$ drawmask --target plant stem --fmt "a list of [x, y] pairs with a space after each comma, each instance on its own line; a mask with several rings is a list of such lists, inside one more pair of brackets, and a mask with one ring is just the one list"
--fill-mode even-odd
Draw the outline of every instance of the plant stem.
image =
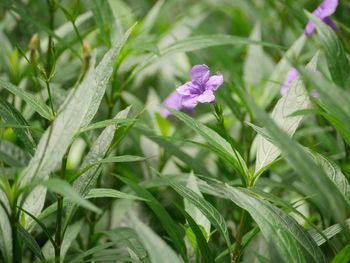
[[55, 112], [54, 108], [51, 94], [49, 81], [45, 81], [48, 94], [49, 98], [49, 101], [51, 109], [53, 116], [55, 116]]
[[241, 245], [244, 229], [247, 217], [247, 212], [244, 210], [242, 210], [242, 213], [241, 213], [239, 226], [236, 238], [236, 244], [233, 252], [232, 259], [232, 263], [234, 263], [238, 262], [239, 256], [239, 252]]
[[[47, 52], [46, 66], [45, 69], [47, 74], [51, 72], [52, 66], [52, 56], [51, 52], [53, 43], [51, 34], [49, 34]], [[50, 17], [49, 24], [49, 29], [53, 31], [54, 29], [54, 18], [55, 10], [54, 3], [51, 2], [51, 0], [47, 0], [48, 7], [49, 11], [49, 19]]]
[[[55, 242], [56, 243], [55, 250], [55, 261], [56, 263], [60, 263], [60, 255], [62, 242], [63, 238], [62, 231], [62, 227], [63, 207], [63, 196], [59, 194], [57, 194], [57, 208], [56, 221]], [[69, 147], [62, 160], [61, 173], [61, 178], [64, 179], [65, 177], [66, 166], [67, 162], [68, 154], [70, 147]]]
[[12, 242], [12, 243], [13, 263], [21, 263], [22, 261], [22, 254], [20, 245], [18, 237], [17, 229], [18, 223], [18, 217], [19, 213], [18, 213], [16, 204], [17, 202], [17, 198], [14, 198], [12, 205], [10, 221], [11, 226]]
[[[48, 93], [50, 106], [52, 111], [52, 114], [55, 115], [50, 88], [49, 81], [51, 77], [52, 69], [53, 65], [52, 64], [52, 54], [53, 40], [51, 34], [49, 34], [47, 50], [46, 66], [45, 68], [46, 76], [46, 80], [45, 80]], [[55, 3], [50, 0], [47, 0], [48, 7], [49, 11], [50, 20], [49, 21], [49, 27], [52, 32], [54, 29], [54, 23], [55, 7]]]

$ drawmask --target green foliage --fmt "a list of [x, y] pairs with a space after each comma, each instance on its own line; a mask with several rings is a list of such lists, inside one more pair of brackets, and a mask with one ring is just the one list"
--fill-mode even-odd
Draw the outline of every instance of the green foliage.
[[[281, 1], [203, 1], [47, 0], [0, 1], [0, 262], [18, 263], [41, 262], [132, 262], [153, 263], [166, 262], [316, 262], [348, 262], [350, 258], [350, 87], [349, 68], [350, 36], [349, 19], [350, 5], [342, 0], [334, 14], [324, 20], [331, 19], [339, 29], [334, 30], [311, 13], [322, 1], [285, 0]], [[199, 64], [207, 64], [212, 74], [221, 72], [225, 81], [215, 93], [215, 103], [199, 103], [192, 113], [165, 107], [162, 101], [178, 87], [189, 81], [191, 67]], [[309, 20], [316, 28], [312, 36], [305, 36], [304, 27]], [[287, 74], [294, 67], [300, 74], [288, 84]], [[289, 90], [282, 96], [279, 91], [284, 84]], [[165, 108], [172, 116], [166, 118], [161, 114]]]

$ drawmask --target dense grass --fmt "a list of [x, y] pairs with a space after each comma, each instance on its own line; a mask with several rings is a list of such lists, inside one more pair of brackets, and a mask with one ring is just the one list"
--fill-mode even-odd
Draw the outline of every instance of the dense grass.
[[350, 79], [349, 74], [350, 4], [345, 1], [325, 1], [320, 8], [321, 1], [263, 1], [111, 0], [40, 0], [16, 1], [4, 0], [0, 5], [0, 262], [172, 262], [322, 262], [345, 263], [350, 261]]

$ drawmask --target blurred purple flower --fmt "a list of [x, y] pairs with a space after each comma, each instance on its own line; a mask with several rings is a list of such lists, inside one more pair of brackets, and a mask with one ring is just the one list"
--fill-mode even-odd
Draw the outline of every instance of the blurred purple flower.
[[[185, 107], [182, 104], [182, 96], [176, 91], [174, 91], [164, 100], [163, 105], [169, 108], [171, 108], [177, 110], [181, 110], [191, 114], [192, 112], [193, 114], [193, 109]], [[167, 118], [172, 114], [166, 109], [162, 109], [160, 114], [165, 118]]]
[[[284, 82], [280, 90], [280, 94], [283, 96], [286, 95], [291, 85], [294, 81], [295, 80], [299, 77], [299, 73], [296, 68], [291, 68], [288, 72]], [[316, 90], [312, 90], [311, 92], [311, 96], [315, 98], [318, 98], [318, 94]]]
[[182, 105], [187, 108], [192, 109], [199, 103], [211, 103], [215, 102], [215, 97], [213, 92], [219, 88], [223, 83], [223, 75], [218, 71], [216, 75], [210, 76], [210, 72], [208, 66], [204, 65], [196, 65], [191, 69], [190, 73], [192, 81], [188, 82], [181, 86], [177, 88], [177, 92], [182, 96]]
[[[339, 0], [324, 0], [312, 14], [316, 17], [318, 18], [333, 29], [333, 30], [338, 31], [337, 27], [334, 23], [329, 17], [330, 16], [335, 12], [337, 7], [339, 3]], [[315, 30], [315, 26], [313, 22], [309, 21], [307, 25], [306, 24], [305, 33], [308, 37], [309, 36], [313, 34]]]
[[293, 68], [288, 71], [288, 72], [283, 85], [282, 86], [280, 90], [280, 93], [283, 97], [286, 94], [290, 86], [293, 82], [299, 75], [298, 71], [294, 68]]

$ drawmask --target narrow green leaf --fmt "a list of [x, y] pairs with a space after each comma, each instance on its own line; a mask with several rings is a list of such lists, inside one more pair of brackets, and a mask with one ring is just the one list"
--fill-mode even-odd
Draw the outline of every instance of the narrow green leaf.
[[[211, 227], [210, 222], [195, 205], [191, 202], [190, 202], [185, 198], [184, 200], [184, 204], [185, 210], [197, 224], [201, 226], [204, 230], [206, 235], [206, 240], [209, 240], [211, 231], [210, 230]], [[203, 196], [199, 189], [196, 179], [195, 174], [191, 173], [188, 178], [188, 179], [186, 187], [190, 189], [202, 198], [203, 198]]]
[[[8, 216], [5, 211], [3, 206], [0, 203], [0, 219], [1, 217], [0, 224], [0, 250], [5, 261], [10, 262], [12, 262], [12, 237], [11, 226], [9, 221]], [[5, 195], [1, 188], [0, 189], [0, 202], [4, 205], [8, 203]]]
[[276, 207], [265, 201], [257, 199], [249, 190], [236, 188], [226, 185], [212, 184], [212, 191], [217, 191], [222, 196], [229, 199], [237, 205], [248, 211], [258, 225], [265, 238], [275, 246], [280, 254], [286, 262], [316, 262], [314, 263], [326, 262], [325, 258], [321, 251], [308, 233], [292, 218]]
[[215, 262], [213, 256], [209, 247], [207, 243], [207, 241], [201, 230], [200, 226], [196, 223], [195, 219], [183, 209], [179, 207], [178, 208], [185, 217], [188, 223], [196, 238], [196, 240], [197, 246], [201, 254], [201, 262], [209, 263], [213, 263]]
[[[121, 39], [114, 44], [112, 49], [105, 54], [98, 66], [95, 69], [93, 62], [85, 78], [76, 90], [66, 99], [61, 108], [53, 123], [46, 131], [39, 142], [37, 150], [29, 165], [22, 174], [21, 186], [28, 184], [34, 179], [46, 179], [53, 170], [57, 167], [72, 141], [77, 131], [82, 127], [86, 126], [92, 120], [98, 109], [113, 70], [113, 65], [123, 45], [132, 31], [132, 27]], [[36, 216], [39, 214], [43, 206], [45, 199], [44, 197], [46, 193], [44, 188], [37, 188], [27, 197], [24, 208]]]
[[53, 118], [50, 108], [42, 101], [40, 100], [32, 94], [22, 89], [21, 89], [14, 85], [10, 83], [0, 79], [0, 87], [5, 89], [17, 96], [23, 100], [27, 103], [39, 114], [43, 117], [48, 120], [52, 120]]
[[333, 125], [348, 144], [350, 144], [350, 124], [349, 120], [350, 112], [350, 93], [347, 91], [340, 88], [331, 81], [327, 79], [318, 72], [311, 72], [302, 68], [299, 68], [299, 71], [303, 74], [304, 78], [308, 81], [310, 88], [313, 88], [317, 90], [319, 97], [319, 99], [313, 101], [316, 103], [326, 112], [322, 115]]
[[91, 9], [98, 28], [100, 30], [100, 34], [102, 38], [104, 43], [108, 46], [111, 46], [110, 36], [112, 32], [111, 27], [115, 26], [114, 25], [114, 19], [108, 1], [107, 1], [90, 0], [91, 5]]
[[[4, 120], [6, 123], [18, 125], [29, 126], [29, 125], [20, 112], [16, 109], [4, 99], [0, 98], [0, 115]], [[33, 154], [36, 147], [36, 143], [33, 137], [31, 129], [27, 128], [13, 128], [14, 132], [16, 133], [18, 137], [23, 143], [29, 153]]]
[[70, 201], [79, 205], [96, 213], [101, 213], [101, 210], [91, 203], [83, 198], [70, 184], [65, 181], [64, 181], [60, 179], [54, 178], [41, 182], [40, 184], [44, 186], [50, 190], [60, 194], [66, 198]]
[[[308, 108], [310, 103], [309, 96], [304, 86], [302, 79], [299, 76], [291, 85], [288, 90], [286, 94], [279, 99], [271, 114], [271, 117], [279, 127], [283, 130], [290, 136], [294, 134], [303, 118], [303, 116], [299, 116], [291, 117], [290, 115], [296, 111], [306, 109]], [[266, 166], [267, 166], [277, 158], [280, 154], [279, 149], [272, 143], [266, 139], [262, 136], [258, 134], [256, 138], [257, 142], [256, 157], [256, 162], [255, 173], [260, 174]], [[314, 71], [316, 70], [317, 63], [318, 57], [318, 53], [316, 53], [312, 60], [308, 63], [307, 68]]]
[[86, 132], [91, 130], [96, 129], [104, 128], [108, 126], [115, 125], [119, 127], [125, 126], [132, 123], [135, 120], [131, 119], [108, 119], [110, 120], [105, 120], [88, 125], [87, 126], [80, 129], [79, 132], [80, 133]]
[[315, 24], [317, 32], [315, 35], [321, 44], [321, 46], [325, 53], [329, 70], [331, 74], [333, 81], [339, 86], [344, 88], [348, 87], [349, 74], [350, 68], [348, 59], [343, 46], [341, 42], [334, 31], [328, 26], [319, 19], [315, 17], [311, 14], [307, 13], [308, 18]]
[[[338, 223], [331, 226], [323, 230], [322, 232], [324, 236], [323, 236], [319, 233], [313, 230], [310, 230], [310, 234], [317, 244], [319, 246], [323, 245], [328, 240], [332, 238], [344, 230], [344, 226], [348, 228], [350, 227], [350, 219], [348, 219], [346, 220], [340, 224]], [[325, 236], [327, 239], [327, 240], [323, 237]]]
[[185, 198], [190, 202], [194, 204], [206, 217], [220, 232], [223, 236], [225, 240], [228, 247], [230, 247], [231, 242], [229, 237], [225, 219], [221, 215], [216, 208], [203, 198], [190, 189], [174, 181], [169, 180], [169, 185], [180, 195]]
[[116, 163], [133, 162], [138, 162], [143, 161], [149, 159], [146, 157], [137, 156], [129, 155], [124, 155], [120, 156], [114, 156], [105, 158], [95, 163]]
[[140, 239], [141, 242], [146, 249], [150, 258], [151, 262], [154, 263], [164, 262], [164, 260], [171, 260], [172, 263], [179, 263], [184, 262], [165, 242], [146, 225], [139, 220], [135, 214], [131, 214], [130, 219], [132, 225]]
[[147, 199], [141, 198], [137, 196], [130, 194], [125, 193], [114, 189], [104, 188], [93, 188], [95, 189], [91, 189], [85, 198], [87, 199], [96, 198], [106, 198], [104, 197], [112, 198], [125, 199], [132, 200], [147, 201]]
[[272, 142], [278, 147], [282, 154], [282, 155], [293, 169], [297, 172], [306, 185], [312, 186], [312, 193], [309, 194], [315, 194], [312, 199], [315, 201], [324, 214], [330, 216], [338, 221], [343, 221], [345, 214], [345, 203], [343, 197], [339, 192], [339, 190], [333, 183], [323, 170], [322, 168], [318, 166], [315, 162], [298, 143], [294, 142], [286, 133], [282, 131], [270, 117], [252, 101], [246, 93], [244, 95], [246, 100], [254, 111], [258, 120], [263, 124]]
[[0, 140], [0, 159], [9, 165], [15, 167], [22, 167], [27, 165], [30, 159], [30, 155], [16, 145], [11, 143], [11, 142], [4, 140]]
[[142, 63], [137, 66], [132, 72], [128, 79], [124, 85], [125, 85], [137, 75], [140, 71], [160, 57], [163, 57], [177, 53], [188, 52], [194, 51], [202, 49], [216, 46], [231, 45], [261, 45], [281, 49], [282, 47], [277, 45], [265, 42], [252, 40], [248, 38], [222, 34], [215, 35], [207, 35], [191, 36], [171, 44], [164, 48], [160, 50], [160, 55], [152, 55]]
[[35, 255], [41, 261], [45, 261], [45, 258], [41, 251], [41, 249], [37, 242], [36, 241], [32, 236], [32, 235], [25, 230], [21, 225], [18, 225], [17, 230], [17, 232], [19, 236], [24, 243]]
[[103, 233], [107, 235], [113, 242], [116, 242], [118, 247], [121, 246], [125, 246], [128, 250], [131, 257], [133, 252], [139, 260], [144, 263], [148, 263], [150, 262], [148, 257], [147, 256], [147, 252], [142, 244], [139, 239], [134, 229], [127, 227], [120, 227], [107, 231], [103, 231]]
[[[268, 78], [272, 71], [274, 65], [272, 60], [264, 51], [262, 45], [249, 45], [247, 51], [246, 58], [244, 62], [243, 72], [243, 76], [244, 82], [248, 90], [248, 93], [256, 98], [264, 92], [262, 83]], [[253, 40], [261, 41], [261, 23], [257, 22], [254, 27], [249, 38]], [[256, 62], [259, 61], [259, 63]]]
[[[84, 159], [79, 171], [82, 175], [74, 182], [73, 186], [83, 197], [89, 192], [92, 187], [94, 187], [97, 179], [98, 172], [101, 168], [98, 166], [93, 167], [95, 168], [90, 169], [85, 173], [81, 172], [93, 164], [104, 158], [111, 144], [116, 130], [116, 126], [109, 126], [103, 130], [103, 131], [93, 144], [90, 150]], [[114, 120], [122, 120], [126, 119], [132, 106], [130, 106], [125, 109], [121, 111], [115, 116]]]
[[343, 248], [342, 249], [335, 257], [331, 262], [332, 263], [348, 263], [350, 260], [350, 243]]
[[241, 156], [238, 151], [234, 150], [228, 142], [217, 133], [211, 129], [182, 112], [171, 109], [169, 110], [172, 114], [186, 124], [190, 128], [203, 137], [207, 142], [209, 147], [223, 159], [225, 160], [235, 168], [246, 181], [248, 172], [247, 168], [244, 160]]
[[155, 131], [148, 128], [144, 126], [139, 125], [135, 125], [135, 127], [141, 131], [143, 135], [147, 136], [148, 138], [157, 144], [161, 147], [169, 154], [176, 157], [183, 162], [193, 169], [196, 173], [206, 175], [210, 177], [212, 176], [210, 172], [205, 167], [202, 163], [197, 160], [190, 155], [184, 152], [179, 146], [175, 145], [174, 141], [170, 138], [166, 138], [162, 136], [157, 135]]
[[289, 62], [291, 58], [297, 58], [301, 52], [306, 42], [306, 38], [303, 33], [293, 44], [290, 48], [284, 55], [275, 68], [268, 81], [263, 88], [263, 92], [259, 98], [258, 96], [258, 103], [262, 108], [266, 108], [273, 100], [279, 92], [281, 86], [284, 81], [286, 75], [291, 66]]
[[165, 1], [163, 0], [158, 0], [153, 6], [147, 14], [144, 19], [141, 26], [140, 27], [140, 32], [142, 33], [146, 33], [150, 32], [154, 25], [157, 19], [161, 9]]
[[149, 200], [146, 204], [149, 206], [158, 218], [163, 227], [169, 235], [174, 245], [177, 249], [181, 255], [183, 259], [187, 258], [186, 254], [186, 250], [184, 242], [182, 236], [179, 231], [179, 227], [177, 225], [168, 213], [154, 196], [136, 183], [124, 177], [117, 177], [126, 184], [138, 195], [142, 198]]

